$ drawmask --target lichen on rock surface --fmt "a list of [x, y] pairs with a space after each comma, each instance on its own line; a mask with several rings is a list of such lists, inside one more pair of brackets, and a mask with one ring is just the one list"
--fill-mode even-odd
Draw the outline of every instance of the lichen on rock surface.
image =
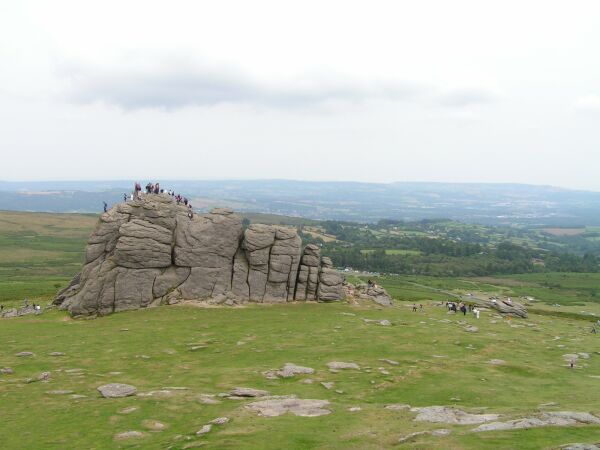
[[241, 217], [228, 208], [216, 208], [207, 214], [197, 214], [190, 218], [188, 208], [176, 203], [172, 197], [165, 194], [148, 194], [138, 199], [117, 205], [102, 215], [88, 242], [83, 269], [68, 286], [57, 294], [55, 304], [75, 315], [105, 315], [114, 312], [177, 303], [183, 300], [194, 300], [212, 303], [239, 304], [247, 302], [268, 303], [281, 303], [293, 301], [335, 301], [343, 298], [342, 277], [333, 267], [330, 258], [321, 258], [320, 247], [310, 244], [303, 249], [301, 240], [295, 228], [285, 226], [253, 224], [244, 230]]

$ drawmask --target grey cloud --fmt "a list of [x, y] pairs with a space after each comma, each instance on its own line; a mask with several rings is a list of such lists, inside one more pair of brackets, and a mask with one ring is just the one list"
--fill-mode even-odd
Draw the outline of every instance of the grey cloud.
[[281, 108], [313, 107], [331, 101], [357, 103], [369, 100], [403, 101], [418, 102], [455, 107], [460, 107], [490, 101], [491, 97], [483, 91], [464, 90], [441, 94], [431, 87], [403, 81], [365, 82], [348, 80], [342, 76], [323, 78], [318, 77], [293, 79], [281, 84], [260, 82], [238, 71], [223, 69], [192, 69], [174, 64], [169, 70], [136, 71], [132, 70], [110, 72], [78, 68], [66, 71], [72, 83], [68, 96], [69, 101], [84, 104], [99, 102], [114, 105], [127, 110], [148, 108], [176, 109], [188, 106], [213, 106], [221, 104], [248, 104]]

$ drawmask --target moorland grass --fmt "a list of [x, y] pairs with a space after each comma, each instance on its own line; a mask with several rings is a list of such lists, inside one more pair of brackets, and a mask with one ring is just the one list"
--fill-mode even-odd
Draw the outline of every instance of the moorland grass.
[[[506, 419], [530, 416], [538, 412], [542, 403], [556, 402], [550, 409], [600, 412], [598, 340], [579, 321], [536, 315], [527, 320], [494, 319], [486, 312], [478, 322], [473, 316], [448, 316], [444, 308], [426, 304], [424, 313], [412, 313], [407, 303], [398, 302], [392, 309], [338, 304], [298, 304], [236, 308], [203, 308], [172, 306], [121, 313], [93, 320], [73, 320], [61, 311], [49, 311], [40, 316], [6, 319], [0, 325], [0, 365], [13, 367], [14, 375], [0, 375], [0, 437], [4, 448], [181, 448], [196, 441], [205, 442], [204, 448], [227, 449], [339, 449], [422, 448], [533, 449], [554, 447], [571, 441], [600, 441], [600, 426], [587, 426], [470, 434], [471, 426], [449, 426], [414, 422], [414, 412], [385, 410], [387, 403], [408, 403], [414, 406], [455, 405], [466, 409], [483, 408], [503, 414]], [[330, 400], [333, 414], [312, 419], [289, 415], [273, 418], [258, 417], [243, 407], [247, 401], [222, 400], [218, 405], [201, 404], [198, 394], [224, 392], [238, 385], [270, 390], [273, 394]], [[132, 383], [142, 392], [169, 386], [189, 387], [171, 397], [102, 399], [95, 387], [108, 382]], [[288, 362], [316, 368], [316, 374], [268, 381], [261, 373]], [[117, 432], [144, 429], [141, 424], [146, 418], [168, 423], [166, 431], [149, 433], [139, 441], [124, 443], [112, 439]], [[412, 432], [443, 427], [454, 430], [449, 437], [424, 436], [400, 446], [397, 439]], [[194, 434], [203, 424], [222, 415], [233, 421], [200, 438]], [[357, 362], [363, 370], [329, 373], [326, 363], [332, 360]], [[592, 355], [574, 370], [567, 368], [562, 354], [585, 351]], [[64, 388], [87, 397], [75, 400], [66, 395], [49, 395], [44, 392]], [[24, 383], [45, 370], [53, 373], [50, 383]], [[389, 327], [363, 323], [362, 318], [389, 319], [395, 324]], [[478, 333], [467, 333], [455, 320], [465, 320], [480, 327]], [[320, 385], [319, 381], [334, 381], [339, 394]], [[139, 410], [126, 416], [117, 411], [134, 404]], [[35, 357], [19, 358], [14, 355], [21, 351], [34, 351]], [[493, 358], [506, 360], [505, 366], [487, 364]], [[399, 361], [399, 366], [385, 364], [380, 357]], [[191, 345], [207, 345], [204, 349], [190, 351]], [[48, 356], [53, 351], [65, 352], [66, 356]], [[363, 408], [358, 412], [347, 411], [354, 405]], [[312, 377], [313, 385], [299, 382]], [[449, 317], [451, 323], [439, 322]]]

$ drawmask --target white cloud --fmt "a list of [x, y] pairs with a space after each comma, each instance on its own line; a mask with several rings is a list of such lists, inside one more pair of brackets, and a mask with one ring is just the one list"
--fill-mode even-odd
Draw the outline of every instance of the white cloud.
[[578, 98], [575, 102], [574, 105], [577, 110], [587, 112], [600, 112], [600, 95], [593, 95], [593, 94]]

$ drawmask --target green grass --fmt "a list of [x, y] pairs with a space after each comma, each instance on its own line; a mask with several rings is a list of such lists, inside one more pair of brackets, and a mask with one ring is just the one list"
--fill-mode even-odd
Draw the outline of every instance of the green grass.
[[[565, 369], [561, 354], [598, 349], [598, 340], [576, 321], [536, 315], [529, 320], [533, 327], [512, 328], [503, 319], [492, 325], [487, 313], [478, 321], [469, 315], [464, 319], [480, 327], [478, 334], [465, 333], [459, 324], [438, 322], [448, 317], [444, 308], [426, 305], [425, 313], [413, 313], [401, 302], [395, 308], [353, 307], [343, 304], [307, 304], [208, 309], [172, 306], [118, 314], [94, 320], [73, 320], [57, 310], [40, 316], [3, 320], [0, 332], [2, 366], [11, 366], [16, 374], [0, 376], [0, 436], [4, 448], [117, 448], [113, 436], [120, 431], [143, 430], [142, 420], [156, 419], [170, 426], [165, 431], [151, 433], [135, 444], [121, 444], [127, 448], [182, 448], [186, 443], [200, 441], [215, 449], [381, 449], [395, 446], [398, 438], [411, 432], [445, 427], [454, 430], [448, 438], [423, 437], [400, 448], [532, 449], [554, 447], [568, 442], [600, 440], [600, 427], [592, 426], [511, 432], [468, 433], [472, 426], [448, 426], [413, 422], [413, 412], [385, 410], [387, 403], [408, 403], [414, 406], [456, 405], [467, 409], [485, 407], [510, 419], [535, 414], [540, 403], [557, 402], [557, 409], [600, 412], [598, 380], [587, 375], [600, 375], [600, 354], [594, 354], [580, 370]], [[274, 418], [259, 417], [244, 408], [245, 401], [222, 400], [217, 406], [200, 404], [198, 394], [223, 392], [236, 386], [263, 388], [275, 394], [330, 400], [333, 414], [316, 418], [285, 416]], [[145, 398], [101, 399], [95, 387], [108, 382], [132, 383], [141, 392], [179, 385], [190, 389], [167, 398]], [[299, 383], [307, 375], [283, 380], [268, 380], [260, 373], [288, 362], [315, 367], [314, 384]], [[233, 421], [198, 439], [194, 433], [204, 424], [220, 415], [230, 417]], [[360, 371], [329, 372], [324, 365], [331, 360], [354, 361], [364, 368]], [[24, 378], [35, 378], [41, 371], [53, 372], [50, 383], [23, 383]], [[47, 395], [46, 390], [67, 389], [88, 397], [74, 400], [65, 395]], [[387, 318], [396, 324], [390, 328], [363, 323], [362, 318]], [[323, 389], [319, 381], [334, 381], [343, 394]], [[207, 343], [207, 349], [189, 352], [189, 343]], [[492, 358], [506, 359], [506, 366], [492, 366], [485, 362]], [[130, 405], [141, 409], [127, 416], [117, 412]], [[18, 351], [34, 351], [35, 358], [16, 358]], [[400, 361], [398, 367], [381, 363], [379, 357]], [[62, 358], [47, 355], [53, 350], [67, 353]], [[75, 368], [83, 369], [83, 376], [66, 371]], [[347, 409], [359, 405], [363, 410], [353, 414]], [[385, 366], [390, 375], [384, 375], [376, 368]]]

